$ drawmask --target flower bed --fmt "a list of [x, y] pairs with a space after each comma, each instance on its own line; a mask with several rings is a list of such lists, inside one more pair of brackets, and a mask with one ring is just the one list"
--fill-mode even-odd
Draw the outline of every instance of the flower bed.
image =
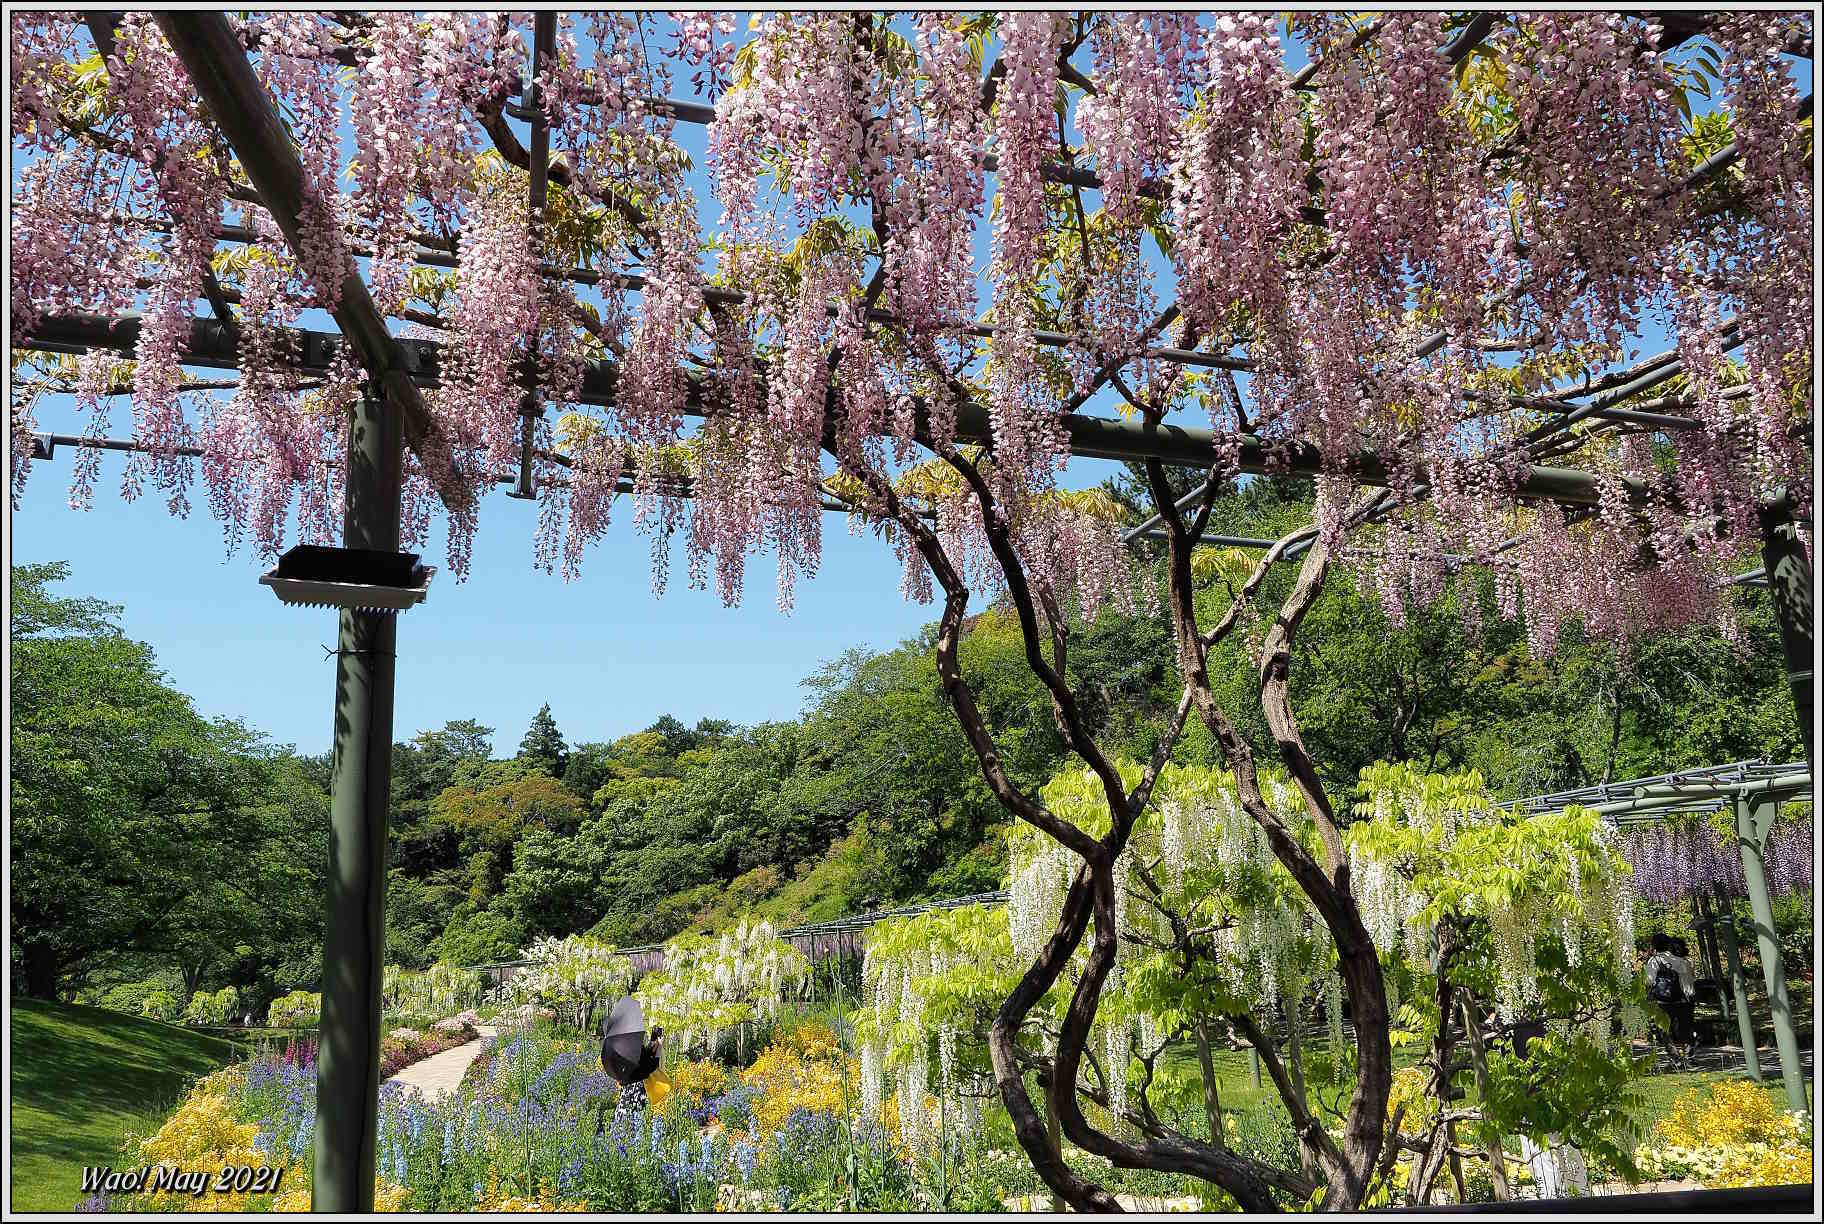
[[383, 1079], [390, 1078], [406, 1067], [449, 1049], [463, 1045], [476, 1039], [478, 1034], [472, 1026], [464, 1024], [458, 1027], [449, 1029], [438, 1027], [427, 1033], [412, 1029], [395, 1029], [384, 1038], [381, 1045], [381, 1075]]
[[[890, 1130], [890, 1119], [866, 1123], [854, 1112], [856, 1069], [826, 1030], [788, 1032], [743, 1074], [706, 1064], [682, 1064], [673, 1073], [674, 1092], [661, 1106], [648, 1107], [638, 1092], [625, 1092], [600, 1070], [594, 1042], [546, 1024], [483, 1042], [483, 1054], [459, 1090], [434, 1102], [396, 1084], [383, 1085], [380, 1102], [377, 1193], [382, 1209], [421, 1211], [570, 1210], [704, 1212], [720, 1206], [775, 1210], [915, 1210], [939, 1207], [997, 1209], [1005, 1171], [974, 1158], [960, 1138], [950, 1151], [913, 1154]], [[125, 1158], [136, 1164], [155, 1157], [195, 1170], [235, 1162], [283, 1167], [280, 1193], [202, 1200], [211, 1209], [307, 1210], [315, 1108], [314, 1050], [298, 1042], [200, 1082], [154, 1139], [131, 1144]], [[195, 1209], [187, 1195], [182, 1202], [136, 1197], [85, 1202], [88, 1208], [118, 1210]]]
[[1656, 1124], [1657, 1143], [1640, 1147], [1635, 1160], [1648, 1180], [1694, 1180], [1711, 1189], [1810, 1183], [1812, 1179], [1812, 1127], [1804, 1113], [1778, 1111], [1765, 1088], [1742, 1079], [1712, 1084], [1707, 1092], [1693, 1087], [1679, 1098], [1670, 1113]]

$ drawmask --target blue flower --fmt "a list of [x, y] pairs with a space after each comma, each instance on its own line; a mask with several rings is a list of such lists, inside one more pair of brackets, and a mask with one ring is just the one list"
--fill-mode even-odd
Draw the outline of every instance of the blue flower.
[[757, 1149], [753, 1143], [743, 1138], [735, 1145], [734, 1152], [735, 1160], [741, 1174], [744, 1183], [748, 1182], [751, 1178], [757, 1162]]

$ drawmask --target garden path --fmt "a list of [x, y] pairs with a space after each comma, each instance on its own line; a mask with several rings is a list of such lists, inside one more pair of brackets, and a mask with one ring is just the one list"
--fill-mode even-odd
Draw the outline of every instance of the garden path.
[[386, 1082], [417, 1089], [428, 1100], [435, 1100], [456, 1091], [467, 1070], [481, 1052], [481, 1038], [496, 1035], [497, 1027], [490, 1025], [477, 1025], [478, 1039], [441, 1052], [405, 1068]]

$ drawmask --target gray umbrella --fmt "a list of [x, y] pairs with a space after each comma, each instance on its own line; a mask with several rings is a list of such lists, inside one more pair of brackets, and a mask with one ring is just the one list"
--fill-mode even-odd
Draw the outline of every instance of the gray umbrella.
[[629, 1067], [637, 1067], [641, 1062], [646, 1036], [645, 1020], [641, 1006], [636, 998], [626, 997], [615, 1004], [603, 1024], [602, 1032], [604, 1054], [611, 1052]]

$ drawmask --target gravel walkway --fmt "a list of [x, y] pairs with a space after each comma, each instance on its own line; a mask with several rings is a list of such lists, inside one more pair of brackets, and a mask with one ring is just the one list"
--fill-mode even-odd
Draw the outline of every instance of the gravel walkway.
[[459, 1086], [467, 1070], [481, 1052], [481, 1038], [496, 1035], [497, 1027], [490, 1025], [477, 1025], [478, 1039], [441, 1052], [405, 1068], [386, 1082], [417, 1089], [427, 1100], [436, 1100], [455, 1091]]

